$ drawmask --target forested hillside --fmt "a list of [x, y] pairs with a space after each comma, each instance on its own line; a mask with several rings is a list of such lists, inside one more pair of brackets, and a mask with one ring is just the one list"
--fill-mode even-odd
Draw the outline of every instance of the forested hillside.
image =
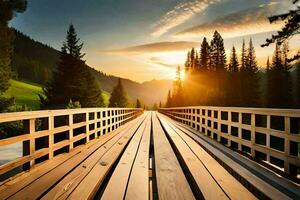
[[[34, 40], [20, 32], [14, 29], [16, 37], [14, 44], [15, 44], [13, 58], [13, 69], [16, 79], [29, 81], [35, 83], [43, 85], [51, 79], [52, 73], [55, 68], [59, 58], [59, 51], [49, 46]], [[172, 87], [172, 81], [166, 80], [154, 80], [147, 82], [141, 84], [127, 79], [122, 79], [122, 82], [130, 97], [133, 102], [138, 98], [142, 100], [146, 105], [151, 106], [155, 103], [159, 103], [160, 100], [165, 98], [169, 89]], [[91, 69], [99, 84], [102, 89], [107, 92], [111, 93], [113, 88], [117, 83], [119, 77], [111, 76], [104, 73], [91, 68]]]

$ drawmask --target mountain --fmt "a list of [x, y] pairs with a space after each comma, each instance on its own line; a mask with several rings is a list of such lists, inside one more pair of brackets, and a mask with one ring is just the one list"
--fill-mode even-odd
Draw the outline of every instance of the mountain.
[[[51, 79], [54, 70], [59, 59], [59, 51], [43, 43], [36, 41], [20, 32], [21, 31], [14, 30], [16, 36], [14, 44], [14, 50], [12, 66], [13, 72], [14, 70], [15, 79], [23, 80], [44, 85]], [[168, 91], [172, 86], [172, 80], [154, 80], [140, 83], [127, 79], [121, 78], [123, 84], [133, 102], [138, 98], [146, 104], [146, 105], [151, 106], [155, 103], [159, 103], [160, 101], [164, 101], [167, 95]], [[119, 77], [106, 74], [91, 67], [90, 68], [94, 76], [103, 90], [111, 93], [113, 88], [117, 83]]]

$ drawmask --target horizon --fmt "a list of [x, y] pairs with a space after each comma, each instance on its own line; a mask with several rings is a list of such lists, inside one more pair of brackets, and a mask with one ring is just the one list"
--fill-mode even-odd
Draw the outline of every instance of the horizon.
[[[268, 55], [270, 59], [274, 51], [274, 45], [263, 48], [259, 46], [269, 37], [279, 29], [282, 24], [270, 24], [267, 17], [285, 12], [293, 8], [288, 0], [281, 1], [277, 0], [255, 0], [250, 2], [245, 0], [218, 0], [154, 1], [147, 0], [139, 1], [135, 0], [125, 3], [119, 0], [111, 2], [90, 0], [89, 4], [83, 1], [72, 2], [72, 8], [68, 9], [69, 0], [58, 3], [62, 6], [57, 7], [57, 1], [29, 1], [27, 11], [13, 20], [10, 25], [38, 41], [47, 44], [60, 51], [69, 23], [74, 24], [79, 37], [84, 44], [83, 52], [87, 53], [84, 58], [89, 66], [108, 74], [132, 80], [140, 83], [153, 80], [174, 80], [177, 66], [184, 67], [187, 51], [193, 47], [199, 50], [203, 37], [211, 38], [215, 28], [223, 36], [228, 60], [230, 51], [234, 44], [239, 55], [243, 38], [248, 42], [251, 37], [255, 47], [259, 67], [264, 68]], [[296, 36], [290, 43], [290, 52], [294, 52], [300, 45]], [[151, 12], [143, 12], [146, 8]], [[55, 13], [55, 17], [50, 17]]]

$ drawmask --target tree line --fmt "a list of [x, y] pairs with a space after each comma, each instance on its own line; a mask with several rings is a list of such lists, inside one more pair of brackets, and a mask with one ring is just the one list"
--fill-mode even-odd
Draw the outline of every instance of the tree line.
[[[210, 43], [205, 37], [203, 40], [198, 51], [193, 48], [187, 54], [185, 65], [185, 80], [181, 80], [180, 73], [180, 66], [177, 70], [177, 77], [174, 83], [173, 91], [169, 91], [166, 102], [167, 107], [191, 105], [231, 106], [246, 107], [261, 107], [284, 108], [300, 108], [299, 87], [300, 89], [300, 73], [299, 64], [290, 64], [288, 60], [288, 44], [286, 41], [280, 44], [276, 42], [276, 46], [271, 62], [268, 57], [266, 64], [266, 71], [262, 72], [259, 68], [256, 60], [255, 49], [251, 38], [247, 45], [244, 40], [239, 54], [234, 45], [228, 59], [225, 51], [223, 38], [216, 30]], [[294, 73], [298, 74], [295, 79], [291, 75], [291, 70], [292, 66], [296, 66]]]

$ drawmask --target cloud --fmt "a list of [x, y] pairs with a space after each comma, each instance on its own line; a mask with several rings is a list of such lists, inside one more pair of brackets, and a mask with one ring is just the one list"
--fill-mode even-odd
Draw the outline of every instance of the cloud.
[[222, 0], [189, 0], [180, 3], [173, 8], [173, 9], [168, 12], [154, 25], [154, 29], [155, 29], [152, 34], [154, 36], [159, 36], [167, 32], [171, 29], [185, 22], [194, 16], [194, 15], [204, 11], [212, 4], [214, 4], [219, 2]]
[[259, 7], [253, 8], [248, 9], [237, 12], [218, 18], [216, 20], [193, 27], [182, 31], [176, 34], [175, 36], [180, 37], [194, 37], [211, 36], [216, 29], [221, 33], [223, 37], [228, 38], [261, 33], [273, 31], [277, 30], [281, 28], [283, 23], [281, 22], [273, 24], [269, 24], [268, 17], [276, 14], [278, 10], [289, 9], [283, 4], [276, 2], [271, 2], [270, 4], [264, 5], [260, 5]]
[[174, 42], [164, 42], [152, 43], [136, 46], [120, 49], [105, 50], [102, 52], [109, 53], [115, 53], [120, 54], [118, 53], [125, 54], [132, 54], [151, 53], [162, 52], [179, 51], [191, 49], [191, 48], [199, 46], [199, 43], [195, 42], [183, 41], [178, 41]]

